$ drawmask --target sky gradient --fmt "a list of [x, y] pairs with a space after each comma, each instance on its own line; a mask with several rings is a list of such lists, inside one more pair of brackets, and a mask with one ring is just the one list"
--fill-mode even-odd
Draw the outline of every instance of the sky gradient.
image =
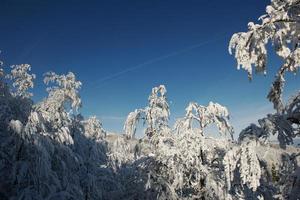
[[[236, 61], [229, 54], [227, 49], [230, 38], [233, 33], [246, 30], [248, 21], [257, 22], [258, 17], [265, 13], [265, 8], [269, 1], [265, 0], [229, 0], [225, 1], [209, 0], [187, 0], [181, 1], [169, 0], [157, 1], [159, 0], [143, 1], [139, 0], [77, 1], [5, 0], [1, 0], [0, 17], [1, 24], [0, 39], [1, 58], [7, 65], [26, 63], [31, 64], [33, 72], [37, 75], [36, 86], [33, 91], [35, 101], [39, 101], [46, 95], [45, 86], [42, 81], [44, 72], [53, 71], [60, 73], [74, 72], [83, 84], [81, 91], [83, 105], [81, 112], [87, 117], [95, 114], [102, 120], [105, 130], [121, 133], [126, 115], [133, 110], [147, 105], [147, 99], [152, 87], [163, 84], [167, 87], [170, 104], [172, 124], [176, 118], [184, 116], [184, 109], [191, 100], [205, 105], [210, 101], [217, 102], [228, 107], [231, 114], [231, 121], [237, 132], [272, 110], [272, 105], [267, 101], [266, 96], [275, 74], [280, 65], [280, 60], [270, 51], [267, 76], [254, 76], [253, 82], [249, 82], [245, 71], [236, 71]], [[288, 75], [285, 96], [292, 94], [298, 89], [299, 81], [299, 76]]]

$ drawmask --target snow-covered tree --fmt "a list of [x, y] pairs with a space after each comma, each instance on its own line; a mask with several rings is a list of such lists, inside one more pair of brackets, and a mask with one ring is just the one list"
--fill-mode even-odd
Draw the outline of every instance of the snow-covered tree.
[[[19, 120], [23, 123], [27, 121], [27, 118], [30, 113], [33, 102], [30, 98], [32, 95], [28, 90], [34, 86], [33, 81], [36, 75], [28, 73], [32, 70], [31, 69], [30, 65], [24, 64], [11, 66], [12, 70], [7, 76], [2, 68], [2, 63], [0, 63], [0, 114], [0, 130], [1, 128], [5, 129], [11, 120]], [[14, 89], [11, 88], [6, 81], [8, 77], [13, 82], [12, 85]]]
[[39, 132], [43, 132], [48, 134], [52, 134], [54, 138], [55, 138], [61, 142], [72, 144], [73, 142], [69, 128], [71, 124], [71, 120], [70, 115], [68, 108], [73, 109], [70, 111], [77, 111], [81, 105], [81, 101], [78, 90], [79, 90], [81, 86], [81, 82], [76, 80], [75, 75], [70, 72], [66, 75], [58, 75], [53, 72], [45, 73], [44, 83], [48, 84], [53, 81], [58, 86], [52, 86], [47, 89], [49, 93], [48, 97], [42, 101], [35, 105], [33, 110], [28, 118], [29, 122], [26, 127], [27, 133]]
[[259, 120], [260, 128], [252, 126], [247, 128], [247, 135], [245, 129], [241, 135], [241, 137], [254, 133], [261, 138], [268, 138], [269, 134], [278, 134], [278, 139], [282, 147], [293, 142], [293, 138], [299, 135], [300, 116], [299, 99], [299, 93], [294, 97], [285, 106], [282, 99], [283, 88], [285, 80], [284, 79], [285, 73], [289, 71], [296, 73], [300, 65], [300, 20], [299, 16], [300, 12], [300, 2], [297, 0], [272, 0], [270, 5], [266, 6], [266, 14], [260, 17], [261, 24], [255, 24], [251, 21], [248, 25], [248, 32], [242, 32], [234, 34], [231, 39], [229, 46], [229, 52], [232, 53], [235, 51], [235, 57], [238, 63], [238, 69], [241, 67], [247, 71], [250, 79], [252, 78], [252, 67], [254, 67], [256, 72], [264, 72], [266, 75], [267, 67], [267, 44], [272, 43], [277, 54], [283, 61], [283, 64], [278, 71], [274, 82], [268, 95], [268, 99], [274, 104], [274, 108], [277, 110], [277, 114], [269, 114], [266, 118]]
[[106, 136], [106, 132], [103, 127], [102, 123], [94, 116], [92, 117], [91, 117], [87, 120], [83, 122], [85, 129], [85, 133], [87, 137], [96, 140], [94, 141], [103, 140]]
[[158, 195], [158, 199], [229, 199], [231, 196], [226, 190], [225, 182], [223, 174], [223, 166], [222, 162], [224, 154], [230, 145], [230, 141], [223, 138], [209, 138], [202, 135], [195, 129], [190, 129], [179, 133], [180, 134], [168, 134], [166, 133], [160, 134], [160, 141], [153, 149], [153, 154], [152, 161], [148, 168], [149, 172], [149, 176], [147, 184], [147, 189], [154, 189]]
[[[266, 14], [260, 17], [261, 24], [248, 23], [248, 31], [234, 34], [231, 39], [229, 46], [229, 50], [230, 54], [234, 53], [238, 64], [238, 70], [241, 67], [248, 72], [248, 77], [252, 79], [253, 66], [256, 72], [260, 72], [267, 73], [267, 69], [268, 43], [272, 44], [277, 55], [282, 59], [283, 63], [279, 69], [267, 97], [272, 102], [277, 113], [273, 114], [268, 114], [265, 118], [258, 120], [258, 125], [252, 124], [241, 132], [239, 139], [241, 145], [229, 151], [225, 157], [225, 168], [229, 190], [231, 188], [228, 180], [232, 181], [235, 174], [235, 170], [238, 169], [240, 174], [241, 183], [246, 184], [254, 193], [258, 187], [262, 188], [259, 192], [264, 196], [261, 192], [269, 190], [268, 185], [264, 182], [266, 177], [262, 176], [263, 167], [261, 162], [257, 160], [258, 154], [255, 148], [259, 149], [260, 147], [253, 148], [254, 144], [267, 143], [270, 136], [276, 134], [281, 147], [286, 148], [286, 145], [293, 143], [293, 138], [299, 135], [299, 126], [300, 122], [299, 107], [299, 93], [293, 97], [289, 102], [285, 104], [282, 99], [282, 95], [285, 81], [285, 76], [286, 72], [291, 72], [296, 73], [300, 65], [300, 50], [299, 46], [300, 42], [300, 0], [272, 0], [270, 5], [266, 6]], [[279, 196], [286, 198], [281, 195], [275, 195], [274, 198], [279, 198]], [[242, 161], [247, 161], [245, 165]], [[293, 173], [294, 168], [289, 173]]]
[[256, 152], [257, 146], [261, 144], [257, 141], [252, 139], [245, 140], [238, 146], [234, 146], [229, 150], [227, 152], [223, 159], [224, 165], [224, 171], [226, 182], [226, 186], [228, 190], [231, 194], [240, 193], [242, 199], [247, 199], [251, 197], [256, 196], [256, 198], [261, 198], [259, 194], [256, 192], [258, 188], [261, 184], [260, 185], [260, 180], [262, 176], [262, 167], [259, 160], [257, 153]]
[[82, 157], [84, 166], [82, 166], [82, 172], [80, 175], [80, 182], [83, 189], [84, 197], [86, 199], [102, 199], [104, 196], [104, 192], [102, 187], [98, 187], [105, 181], [105, 173], [107, 173], [105, 168], [100, 167], [106, 164], [107, 158], [107, 144], [105, 140], [106, 132], [103, 127], [101, 122], [97, 118], [93, 116], [85, 120], [79, 120], [78, 122], [83, 125], [83, 130], [79, 128], [78, 133], [74, 133], [75, 151]]
[[176, 121], [175, 125], [175, 129], [177, 133], [181, 133], [180, 132], [184, 134], [184, 132], [192, 129], [193, 121], [197, 121], [198, 125], [199, 123], [199, 128], [200, 134], [204, 135], [203, 134], [203, 129], [207, 127], [209, 125], [213, 123], [215, 123], [219, 130], [220, 134], [224, 135], [227, 133], [229, 133], [232, 139], [233, 129], [234, 128], [230, 125], [228, 121], [229, 117], [229, 113], [226, 107], [222, 106], [221, 105], [217, 103], [209, 102], [208, 106], [206, 107], [193, 102], [191, 102], [187, 107], [185, 117]]
[[[217, 138], [209, 137], [204, 133], [206, 127], [215, 124], [221, 136], [228, 134], [232, 137], [233, 129], [229, 122], [229, 113], [227, 108], [217, 103], [209, 102], [207, 107], [192, 102], [187, 106], [185, 116], [175, 122], [173, 131], [168, 124], [170, 113], [166, 95], [166, 88], [162, 85], [153, 88], [149, 96], [147, 107], [130, 112], [124, 124], [125, 135], [106, 134], [102, 124], [95, 116], [86, 119], [77, 111], [81, 106], [79, 91], [81, 84], [71, 72], [65, 75], [59, 75], [53, 72], [46, 73], [44, 81], [48, 86], [48, 97], [34, 105], [30, 99], [31, 94], [28, 90], [32, 88], [35, 75], [30, 74], [30, 65], [14, 65], [10, 74], [6, 75], [0, 64], [0, 199], [155, 199], [227, 199], [231, 200], [246, 199], [300, 199], [299, 149], [289, 146], [300, 133], [300, 92], [284, 104], [281, 99], [284, 83], [284, 76], [287, 71], [296, 72], [300, 64], [299, 38], [300, 0], [273, 0], [266, 10], [267, 14], [261, 17], [262, 24], [249, 23], [249, 32], [234, 34], [230, 42], [229, 49], [234, 51], [239, 66], [248, 71], [248, 77], [252, 79], [252, 67], [258, 72], [266, 72], [267, 45], [271, 42], [284, 63], [277, 74], [268, 97], [273, 103], [278, 113], [270, 114], [247, 127], [241, 132], [238, 141], [231, 140], [224, 137]], [[134, 138], [139, 120], [146, 125], [145, 137], [139, 140]], [[268, 143], [269, 135], [277, 135], [281, 148], [276, 144]]]
[[[212, 123], [216, 123], [221, 134], [229, 133], [232, 134], [232, 127], [228, 124], [229, 115], [226, 108], [218, 104], [210, 102], [207, 107], [201, 106], [195, 103], [190, 103], [186, 109], [186, 114], [184, 118], [177, 120], [173, 134], [170, 129], [160, 129], [155, 141], [150, 140], [151, 143], [155, 142], [156, 146], [152, 149], [153, 155], [150, 160], [148, 176], [146, 187], [147, 191], [151, 191], [151, 189], [155, 191], [158, 199], [229, 199], [231, 194], [227, 194], [225, 187], [225, 182], [222, 176], [223, 171], [222, 162], [223, 154], [227, 149], [230, 142], [224, 138], [217, 139], [213, 138], [206, 138], [203, 133], [203, 129]], [[193, 128], [193, 120], [199, 124], [199, 128]]]
[[151, 93], [148, 99], [149, 104], [148, 107], [146, 107], [145, 111], [146, 119], [148, 126], [146, 132], [147, 137], [151, 137], [159, 131], [159, 130], [168, 126], [169, 114], [170, 116], [169, 106], [167, 101], [166, 94], [167, 91], [164, 85], [159, 85], [161, 86], [155, 87], [153, 88]]
[[71, 108], [75, 110], [76, 112], [81, 105], [81, 99], [78, 91], [81, 87], [81, 82], [76, 80], [76, 79], [75, 75], [71, 72], [70, 72], [66, 75], [57, 75], [57, 74], [53, 72], [49, 72], [45, 74], [44, 83], [49, 84], [52, 82], [57, 84], [57, 86], [48, 87], [47, 89], [49, 93], [49, 97], [54, 98], [55, 98], [58, 103], [60, 105], [69, 103]]
[[260, 17], [261, 24], [255, 24], [252, 22], [248, 22], [248, 32], [241, 32], [233, 35], [230, 41], [229, 48], [229, 52], [233, 54], [233, 49], [238, 65], [238, 69], [241, 67], [247, 71], [250, 79], [252, 78], [252, 67], [254, 66], [256, 72], [263, 72], [265, 75], [267, 71], [267, 45], [272, 42], [277, 55], [283, 60], [283, 64], [278, 71], [274, 82], [268, 95], [268, 99], [274, 104], [274, 108], [280, 113], [284, 112], [284, 105], [282, 101], [282, 94], [283, 90], [285, 73], [288, 71], [296, 73], [300, 65], [300, 50], [299, 46], [300, 42], [300, 20], [299, 16], [300, 12], [300, 5], [298, 0], [272, 0], [270, 5], [266, 6], [266, 14]]
[[11, 68], [12, 68], [11, 73], [6, 75], [6, 77], [12, 80], [13, 80], [13, 87], [14, 87], [16, 91], [12, 93], [16, 96], [24, 97], [27, 98], [32, 96], [32, 93], [28, 92], [28, 88], [29, 89], [34, 87], [34, 82], [33, 82], [36, 77], [35, 74], [29, 74], [28, 72], [32, 71], [31, 70], [31, 66], [27, 64], [23, 64], [19, 65], [12, 65]]
[[241, 141], [245, 138], [252, 138], [257, 139], [264, 143], [268, 143], [270, 135], [277, 135], [278, 142], [282, 148], [286, 148], [286, 145], [290, 145], [293, 144], [293, 138], [300, 136], [300, 125], [299, 121], [300, 117], [300, 92], [291, 98], [285, 106], [284, 113], [267, 114], [267, 116], [263, 118], [258, 120], [258, 125], [252, 124], [246, 128], [241, 132], [239, 136], [239, 140]]
[[[103, 185], [107, 185], [107, 188], [111, 187], [113, 191], [116, 187], [113, 177], [108, 178], [112, 174], [109, 169], [102, 167], [106, 162], [106, 145], [105, 138], [106, 132], [103, 128], [101, 122], [94, 117], [86, 120], [78, 115], [71, 115], [68, 109], [78, 110], [81, 101], [78, 92], [80, 86], [80, 82], [76, 81], [75, 77], [71, 72], [67, 76], [50, 73], [46, 77], [46, 82], [52, 81], [56, 82], [58, 86], [49, 88], [49, 96], [41, 102], [33, 106], [33, 108], [27, 120], [21, 121], [13, 114], [8, 124], [7, 122], [8, 130], [3, 129], [0, 132], [1, 139], [0, 152], [0, 197], [18, 199], [108, 199], [109, 188], [106, 193], [103, 189]], [[22, 98], [13, 94], [3, 97], [10, 109], [14, 105], [13, 101]], [[8, 114], [13, 113], [13, 110], [7, 110]], [[4, 105], [0, 103], [0, 109]]]
[[131, 138], [134, 137], [136, 131], [136, 127], [139, 120], [143, 119], [147, 126], [145, 134], [150, 138], [160, 131], [160, 130], [168, 127], [168, 122], [170, 113], [169, 108], [168, 101], [167, 103], [166, 93], [167, 91], [164, 85], [159, 85], [161, 86], [155, 87], [153, 88], [151, 94], [150, 94], [148, 99], [149, 103], [148, 106], [143, 109], [137, 109], [133, 112], [129, 113], [124, 125], [124, 130], [127, 138]]
[[[208, 199], [217, 198], [221, 199], [230, 198], [230, 194], [227, 194], [225, 187], [225, 182], [222, 176], [222, 158], [228, 146], [230, 142], [224, 138], [218, 139], [210, 138], [206, 138], [202, 131], [209, 125], [215, 123], [218, 128], [221, 135], [229, 133], [232, 137], [233, 129], [229, 123], [229, 114], [227, 108], [215, 103], [210, 102], [207, 107], [199, 105], [195, 103], [190, 103], [186, 109], [186, 114], [184, 118], [177, 120], [174, 132], [168, 127], [169, 109], [165, 95], [165, 86], [154, 87], [149, 98], [149, 105], [144, 109], [138, 109], [128, 115], [124, 127], [125, 134], [128, 139], [133, 138], [136, 128], [136, 124], [139, 120], [143, 120], [147, 125], [146, 134], [150, 140], [143, 140], [140, 144], [142, 148], [151, 143], [147, 152], [151, 152], [146, 157], [142, 157], [140, 162], [145, 164], [138, 167], [143, 173], [143, 180], [147, 179], [145, 187], [149, 196], [158, 199], [181, 199], [206, 198]], [[123, 163], [131, 163], [123, 157], [129, 158], [131, 154], [131, 161], [134, 157], [130, 151], [130, 146], [126, 145], [126, 141], [114, 143], [122, 149], [118, 154], [112, 154], [118, 158], [113, 160], [123, 160]], [[199, 128], [193, 128], [193, 121], [199, 123]]]
[[124, 129], [126, 137], [126, 138], [130, 139], [133, 138], [136, 132], [137, 125], [140, 120], [141, 120], [144, 113], [144, 110], [142, 109], [137, 109], [134, 111], [129, 113], [124, 124]]

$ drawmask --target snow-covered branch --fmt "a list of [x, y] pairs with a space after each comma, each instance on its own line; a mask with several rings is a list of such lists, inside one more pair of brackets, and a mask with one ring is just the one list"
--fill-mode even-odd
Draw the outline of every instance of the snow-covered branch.
[[183, 133], [188, 130], [192, 129], [192, 125], [194, 120], [195, 120], [199, 123], [200, 133], [203, 134], [203, 129], [211, 124], [215, 123], [218, 128], [221, 135], [224, 135], [228, 133], [229, 133], [232, 139], [233, 135], [233, 127], [229, 124], [228, 119], [229, 121], [229, 113], [226, 107], [222, 106], [221, 105], [217, 103], [209, 102], [208, 106], [203, 106], [196, 104], [198, 103], [190, 102], [186, 109], [186, 114], [184, 118], [177, 120], [174, 127], [177, 133]]
[[29, 74], [29, 73], [31, 70], [31, 66], [27, 64], [22, 64], [20, 65], [12, 65], [11, 68], [12, 68], [11, 73], [6, 75], [6, 77], [12, 80], [13, 80], [13, 87], [17, 88], [16, 89], [16, 90], [13, 94], [16, 96], [25, 97], [23, 98], [28, 98], [32, 96], [32, 93], [28, 92], [28, 88], [29, 89], [34, 87], [34, 82], [33, 82], [36, 77], [35, 74]]
[[169, 115], [170, 115], [169, 107], [166, 96], [166, 89], [164, 85], [159, 85], [161, 86], [155, 87], [153, 88], [151, 94], [149, 95], [148, 102], [149, 102], [148, 106], [143, 109], [137, 109], [133, 112], [130, 112], [125, 122], [124, 126], [124, 130], [127, 138], [133, 138], [135, 134], [136, 130], [137, 123], [142, 119], [147, 126], [145, 134], [150, 138], [156, 133], [168, 126]]
[[249, 22], [248, 27], [248, 32], [242, 32], [234, 34], [231, 39], [229, 45], [229, 50], [230, 54], [234, 53], [238, 64], [238, 70], [241, 67], [247, 71], [249, 79], [252, 79], [252, 67], [254, 66], [256, 72], [263, 72], [265, 75], [267, 71], [267, 44], [272, 43], [277, 54], [283, 61], [284, 63], [280, 69], [269, 93], [268, 98], [274, 105], [274, 107], [279, 113], [283, 112], [282, 94], [284, 83], [284, 76], [286, 71], [296, 73], [300, 65], [300, 52], [299, 48], [300, 40], [300, 20], [299, 16], [300, 12], [299, 0], [272, 0], [270, 5], [266, 7], [266, 14], [260, 17], [261, 24], [254, 24], [253, 22]]
[[51, 96], [57, 100], [55, 101], [66, 102], [70, 102], [72, 110], [73, 109], [78, 110], [78, 109], [81, 105], [81, 101], [78, 90], [81, 88], [81, 82], [76, 80], [76, 79], [75, 75], [71, 72], [70, 72], [66, 75], [57, 75], [57, 74], [53, 72], [49, 72], [45, 74], [44, 82], [48, 85], [52, 82], [57, 84], [59, 86], [55, 86], [49, 87], [47, 89], [49, 93], [49, 96]]

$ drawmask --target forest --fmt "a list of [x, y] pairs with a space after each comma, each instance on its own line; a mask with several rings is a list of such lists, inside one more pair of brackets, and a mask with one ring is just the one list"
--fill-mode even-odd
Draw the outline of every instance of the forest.
[[[300, 199], [300, 148], [293, 144], [294, 140], [300, 136], [300, 91], [292, 96], [285, 103], [284, 98], [285, 74], [297, 72], [300, 66], [300, 0], [271, 0], [264, 15], [260, 16], [258, 24], [252, 22], [248, 23], [246, 32], [239, 32], [232, 35], [228, 48], [229, 52], [237, 62], [237, 68], [245, 70], [250, 81], [254, 74], [266, 74], [269, 51], [274, 51], [282, 61], [282, 66], [270, 66], [278, 69], [267, 98], [274, 107], [274, 114], [266, 113], [264, 118], [258, 119], [256, 124], [250, 124], [239, 133], [234, 133], [234, 128], [230, 123], [230, 109], [216, 102], [209, 102], [207, 106], [191, 101], [185, 109], [185, 115], [178, 119], [172, 127], [169, 122], [170, 112], [166, 85], [159, 85], [149, 90], [149, 98], [145, 100], [145, 107], [138, 108], [129, 113], [124, 125], [123, 134], [108, 134], [100, 120], [95, 117], [85, 118], [79, 110], [83, 103], [80, 96], [81, 83], [72, 72], [61, 74], [49, 71], [44, 74], [47, 96], [39, 102], [33, 102], [31, 90], [35, 84], [36, 75], [31, 73], [31, 66], [27, 64], [7, 66], [1, 62], [0, 77], [0, 199], [23, 200], [43, 199], [47, 200], [66, 199], [102, 200], [115, 199], [158, 199], [162, 200], [191, 199], [211, 200], [215, 199], [238, 200]], [[219, 137], [207, 136], [206, 128], [213, 124], [218, 128]], [[142, 124], [145, 128], [143, 138], [135, 137], [138, 124]], [[275, 137], [277, 141], [272, 141], [270, 137]]]

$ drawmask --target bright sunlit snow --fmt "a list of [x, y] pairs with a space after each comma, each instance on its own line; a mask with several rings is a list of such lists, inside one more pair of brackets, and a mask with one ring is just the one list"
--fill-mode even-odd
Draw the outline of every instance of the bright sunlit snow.
[[[85, 78], [85, 82], [81, 82], [79, 78], [88, 75], [88, 69], [81, 69], [77, 76], [75, 72], [61, 73], [60, 68], [50, 70], [40, 77], [34, 74], [30, 64], [5, 64], [5, 54], [1, 54], [0, 77], [0, 199], [20, 200], [43, 199], [47, 200], [66, 199], [103, 200], [114, 199], [146, 199], [175, 200], [179, 199], [224, 200], [241, 200], [300, 199], [300, 149], [295, 143], [299, 140], [300, 132], [300, 91], [288, 97], [285, 92], [289, 76], [298, 72], [300, 65], [300, 0], [271, 0], [264, 15], [260, 16], [258, 22], [249, 22], [247, 31], [234, 33], [228, 43], [229, 52], [237, 63], [237, 68], [245, 70], [249, 79], [253, 81], [254, 73], [261, 73], [267, 76], [267, 72], [278, 69], [269, 90], [264, 92], [274, 110], [265, 112], [269, 107], [257, 111], [264, 111], [263, 116], [245, 116], [251, 119], [256, 118], [250, 123], [244, 118], [235, 118], [235, 123], [232, 123], [230, 106], [215, 101], [230, 92], [231, 88], [213, 93], [217, 97], [204, 105], [199, 101], [189, 101], [180, 117], [172, 118], [172, 104], [177, 101], [175, 96], [183, 98], [191, 91], [205, 97], [206, 91], [193, 90], [193, 82], [181, 93], [174, 96], [168, 91], [168, 84], [160, 83], [147, 90], [148, 98], [137, 98], [140, 102], [127, 113], [127, 117], [121, 118], [119, 126], [123, 127], [119, 134], [108, 129], [103, 121], [95, 116], [93, 110], [88, 112], [89, 118], [82, 111], [85, 105], [93, 104], [92, 100], [99, 96], [104, 99], [111, 97], [99, 88], [94, 91], [96, 97], [84, 102], [84, 89], [90, 90], [93, 81]], [[146, 72], [135, 77], [134, 71], [159, 61], [179, 55], [204, 44], [202, 43], [148, 61], [130, 68], [121, 69], [101, 79], [99, 85], [106, 83], [129, 72], [133, 73], [129, 79], [139, 85], [138, 79], [148, 79], [155, 80], [164, 69], [155, 69], [155, 75]], [[128, 98], [132, 92], [139, 97], [135, 89], [130, 87], [129, 82], [125, 91], [118, 91], [124, 98], [118, 98], [116, 106], [110, 101], [106, 106], [114, 112], [129, 103]], [[218, 79], [218, 73], [212, 74], [203, 67], [201, 72], [220, 85], [230, 80]], [[38, 100], [34, 98], [35, 90], [41, 96], [40, 87], [43, 78], [47, 94]], [[247, 101], [241, 94], [231, 94], [231, 103]], [[176, 75], [179, 88], [180, 80], [189, 81], [193, 76]], [[280, 60], [280, 66], [269, 66], [269, 57]], [[170, 77], [175, 74], [175, 68], [168, 71]], [[204, 85], [209, 83], [200, 79], [196, 82]], [[239, 113], [246, 113], [242, 106]], [[215, 10], [211, 8], [210, 14], [214, 15]], [[37, 1], [34, 5], [43, 7]], [[237, 76], [242, 73], [233, 72]], [[173, 96], [170, 104], [169, 96]], [[176, 115], [181, 112], [175, 110]], [[4, 6], [10, 5], [5, 2]], [[114, 88], [112, 83], [109, 87]]]

